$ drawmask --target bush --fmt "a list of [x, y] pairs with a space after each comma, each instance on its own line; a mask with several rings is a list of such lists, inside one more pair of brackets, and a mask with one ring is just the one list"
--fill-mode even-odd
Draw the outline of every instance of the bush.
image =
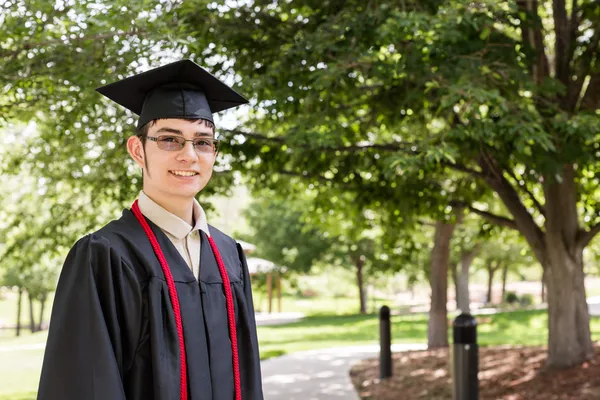
[[533, 295], [529, 294], [525, 294], [521, 296], [520, 301], [521, 306], [528, 306], [532, 305], [534, 300]]
[[519, 302], [519, 299], [516, 293], [511, 291], [507, 292], [506, 291], [504, 301], [509, 304], [511, 304]]

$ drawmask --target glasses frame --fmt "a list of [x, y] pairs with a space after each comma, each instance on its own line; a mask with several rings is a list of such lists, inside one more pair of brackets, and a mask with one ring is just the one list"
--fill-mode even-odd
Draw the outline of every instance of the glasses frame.
[[[192, 145], [197, 154], [211, 154], [210, 152], [199, 151], [194, 144], [194, 142], [199, 141], [203, 141], [212, 142], [213, 148], [212, 154], [217, 154], [218, 154], [220, 141], [219, 139], [211, 138], [204, 138], [186, 139], [180, 136], [171, 135], [165, 134], [166, 135], [152, 136], [146, 136], [146, 138], [152, 141], [157, 143], [157, 146], [160, 150], [170, 152], [180, 151], [184, 149], [186, 142], [192, 142]], [[161, 137], [165, 137], [174, 138], [177, 143], [182, 146], [178, 149], [169, 150], [161, 148], [159, 144]]]

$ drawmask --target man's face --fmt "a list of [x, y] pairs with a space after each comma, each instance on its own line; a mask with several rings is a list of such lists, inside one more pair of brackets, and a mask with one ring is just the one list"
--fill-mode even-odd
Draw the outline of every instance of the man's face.
[[[135, 159], [144, 170], [144, 191], [164, 197], [179, 197], [192, 198], [206, 186], [211, 177], [216, 155], [214, 151], [200, 152], [195, 149], [193, 142], [186, 142], [182, 150], [173, 141], [178, 137], [190, 140], [206, 138], [209, 143], [213, 138], [213, 129], [207, 126], [201, 121], [188, 121], [180, 119], [162, 119], [157, 121], [149, 127], [145, 146], [142, 150], [145, 158], [145, 162]], [[165, 139], [165, 136], [169, 141], [168, 148], [177, 148], [172, 151], [161, 149], [166, 143], [160, 143], [154, 140], [160, 138]]]

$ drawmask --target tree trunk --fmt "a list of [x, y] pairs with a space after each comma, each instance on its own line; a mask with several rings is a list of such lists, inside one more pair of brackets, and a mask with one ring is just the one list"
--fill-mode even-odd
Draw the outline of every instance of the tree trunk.
[[36, 331], [35, 317], [33, 309], [33, 299], [30, 293], [28, 293], [29, 303], [30, 326], [30, 329], [31, 333], [35, 333]]
[[376, 302], [374, 284], [369, 284], [367, 287], [367, 291], [366, 298], [368, 298], [370, 293], [371, 297], [371, 313], [375, 314], [376, 312], [377, 314], [377, 306]]
[[492, 301], [493, 279], [497, 268], [497, 264], [495, 265], [494, 261], [490, 261], [487, 263], [488, 281], [488, 288], [487, 290], [486, 303], [491, 305]]
[[[547, 282], [548, 320], [548, 365], [552, 367], [566, 367], [581, 363], [593, 356], [594, 352], [589, 324], [590, 320], [586, 298], [581, 251], [575, 258], [555, 248], [548, 251], [553, 254], [547, 259], [552, 261], [545, 265]], [[562, 257], [558, 258], [559, 253], [563, 253]]]
[[[449, 265], [452, 278], [452, 282], [454, 286], [455, 301], [458, 304], [459, 289], [458, 276], [457, 267], [457, 263], [453, 262], [449, 262]], [[458, 309], [458, 305], [457, 306]]]
[[476, 250], [475, 249], [468, 251], [463, 251], [461, 255], [461, 268], [460, 273], [458, 277], [457, 292], [457, 308], [461, 310], [462, 313], [470, 313], [470, 303], [469, 280], [469, 273], [470, 267], [474, 259], [476, 254]]
[[366, 293], [364, 289], [363, 269], [364, 265], [364, 257], [365, 256], [361, 255], [356, 258], [355, 262], [356, 268], [356, 276], [359, 295], [360, 303], [360, 314], [366, 314], [366, 305], [367, 301], [366, 297]]
[[537, 253], [542, 255], [538, 259], [546, 271], [546, 276], [548, 311], [548, 355], [547, 364], [551, 367], [566, 367], [579, 364], [593, 356], [594, 350], [591, 339], [590, 324], [584, 281], [583, 250], [596, 233], [585, 233], [579, 226], [579, 218], [577, 210], [577, 187], [575, 181], [576, 172], [573, 165], [564, 165], [562, 179], [549, 179], [544, 186], [546, 202], [546, 216], [543, 253], [538, 247]]
[[19, 286], [18, 291], [17, 313], [16, 326], [16, 336], [20, 336], [21, 326], [21, 320], [22, 300], [23, 288]]
[[543, 272], [541, 282], [541, 301], [543, 304], [546, 300], [546, 269], [544, 269]]
[[[39, 316], [38, 323], [37, 331], [41, 331], [43, 329], [42, 327], [44, 315], [45, 306], [47, 298], [47, 294], [44, 293], [41, 297], [40, 300], [40, 312]], [[281, 310], [278, 311], [281, 312]]]
[[450, 224], [441, 222], [437, 222], [434, 240], [434, 245], [431, 254], [431, 272], [430, 276], [431, 294], [431, 306], [429, 314], [428, 329], [428, 348], [448, 347], [448, 328], [447, 305], [447, 294], [448, 272], [450, 253], [450, 243], [456, 224]]
[[501, 301], [503, 302], [505, 298], [506, 291], [506, 287], [508, 272], [508, 265], [507, 263], [503, 263], [502, 272], [502, 284]]
[[548, 351], [547, 366], [552, 367], [566, 367], [579, 364], [592, 356], [594, 351], [591, 339], [583, 271], [583, 250], [600, 230], [600, 224], [590, 229], [583, 229], [579, 226], [577, 172], [573, 164], [564, 164], [560, 173], [552, 172], [544, 176], [544, 205], [538, 205], [545, 218], [543, 229], [536, 222], [521, 200], [520, 195], [507, 180], [501, 166], [489, 153], [482, 151], [479, 163], [484, 179], [497, 193], [513, 217], [512, 220], [496, 216], [495, 221], [519, 230], [526, 239], [537, 259], [546, 271], [548, 314]]

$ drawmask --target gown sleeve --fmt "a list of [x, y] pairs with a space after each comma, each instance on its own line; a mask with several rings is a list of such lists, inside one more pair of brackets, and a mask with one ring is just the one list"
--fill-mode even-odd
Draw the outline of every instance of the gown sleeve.
[[251, 354], [242, 355], [241, 361], [242, 366], [247, 374], [243, 380], [244, 394], [243, 398], [247, 398], [253, 400], [263, 400], [263, 396], [261, 372], [260, 357], [258, 341], [251, 283], [249, 271], [245, 255], [241, 246], [237, 244], [238, 254], [242, 265], [243, 283], [245, 300], [248, 316], [249, 346], [251, 350]]
[[123, 377], [131, 363], [136, 349], [135, 343], [139, 335], [140, 313], [142, 298], [139, 281], [131, 268], [122, 261], [119, 252], [112, 248], [105, 237], [91, 235], [83, 238], [71, 249], [61, 272], [55, 296], [38, 392], [38, 400], [73, 400], [86, 399], [95, 400], [106, 399], [117, 400], [126, 399]]

